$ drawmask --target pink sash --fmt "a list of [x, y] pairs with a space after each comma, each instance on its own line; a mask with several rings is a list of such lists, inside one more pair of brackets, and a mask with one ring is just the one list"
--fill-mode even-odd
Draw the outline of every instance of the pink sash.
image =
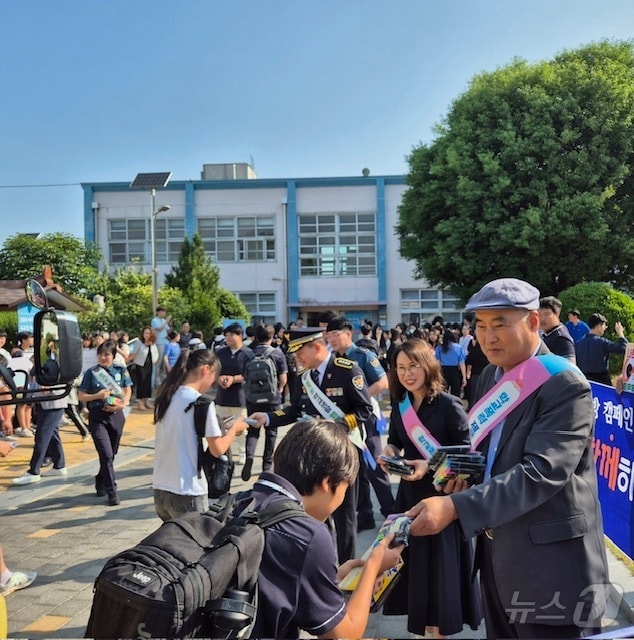
[[552, 354], [529, 358], [508, 372], [473, 406], [468, 415], [470, 437], [472, 449], [476, 449], [493, 428], [552, 376], [564, 370], [572, 370], [582, 375], [580, 371], [568, 360]]
[[430, 433], [428, 429], [422, 423], [411, 403], [406, 392], [403, 402], [399, 402], [399, 409], [405, 430], [409, 438], [421, 454], [425, 460], [430, 458], [441, 445]]

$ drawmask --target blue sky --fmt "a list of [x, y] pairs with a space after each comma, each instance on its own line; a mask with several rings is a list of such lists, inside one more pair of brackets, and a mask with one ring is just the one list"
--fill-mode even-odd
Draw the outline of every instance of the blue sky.
[[1, 5], [0, 38], [2, 93], [0, 104], [0, 243], [17, 232], [65, 232], [83, 237], [83, 202], [80, 182], [131, 181], [139, 171], [173, 171], [173, 179], [199, 179], [202, 163], [253, 161], [259, 178], [360, 175], [365, 166], [375, 175], [407, 173], [406, 157], [416, 143], [432, 139], [433, 125], [441, 120], [475, 74], [506, 65], [516, 57], [534, 61], [550, 58], [559, 52], [603, 39], [634, 38], [634, 2], [628, 0], [140, 0], [4, 0]]

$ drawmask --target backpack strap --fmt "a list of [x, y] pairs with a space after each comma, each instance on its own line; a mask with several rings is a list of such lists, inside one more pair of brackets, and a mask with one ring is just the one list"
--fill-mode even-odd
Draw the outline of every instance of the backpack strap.
[[205, 430], [208, 410], [211, 403], [210, 399], [201, 395], [194, 401], [189, 403], [185, 409], [186, 414], [190, 409], [194, 408], [194, 426], [196, 431], [198, 447], [197, 474], [198, 478], [202, 477], [203, 456], [204, 456], [203, 440], [205, 437]]

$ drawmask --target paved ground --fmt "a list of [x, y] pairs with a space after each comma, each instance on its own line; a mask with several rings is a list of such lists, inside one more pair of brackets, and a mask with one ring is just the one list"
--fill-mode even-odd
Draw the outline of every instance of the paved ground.
[[[7, 597], [9, 616], [9, 638], [83, 638], [90, 609], [94, 579], [107, 559], [116, 553], [135, 544], [160, 524], [154, 512], [151, 494], [151, 474], [153, 458], [153, 427], [149, 413], [134, 410], [129, 417], [116, 466], [122, 503], [116, 507], [108, 507], [105, 498], [95, 498], [93, 486], [97, 457], [91, 441], [83, 442], [74, 427], [63, 427], [62, 432], [69, 471], [68, 477], [46, 477], [45, 472], [40, 483], [23, 487], [12, 486], [11, 479], [25, 471], [32, 451], [32, 440], [20, 439], [18, 448], [8, 457], [0, 459], [0, 512], [2, 516], [1, 541], [9, 568], [36, 570], [39, 576], [32, 586]], [[386, 617], [379, 613], [372, 615], [365, 637], [408, 638], [405, 617]], [[621, 563], [610, 555], [612, 580], [630, 600], [634, 599], [634, 579]], [[634, 623], [627, 615], [632, 611], [627, 606], [620, 613], [613, 604], [604, 621], [611, 634]], [[359, 533], [358, 549], [361, 554], [373, 540], [375, 531]], [[476, 633], [468, 629], [455, 637], [483, 637], [484, 631], [482, 626]], [[237, 490], [247, 487], [238, 477], [235, 484]], [[259, 461], [256, 457], [255, 472], [259, 471]]]

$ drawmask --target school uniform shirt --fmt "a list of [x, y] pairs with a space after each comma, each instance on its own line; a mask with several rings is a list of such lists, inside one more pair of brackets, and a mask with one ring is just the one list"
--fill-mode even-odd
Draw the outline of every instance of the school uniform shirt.
[[[300, 629], [307, 631], [312, 636], [325, 635], [342, 620], [346, 612], [345, 599], [336, 582], [337, 565], [332, 535], [326, 525], [314, 518], [302, 516], [286, 520], [266, 529], [265, 534], [265, 544], [258, 581], [259, 593], [258, 615], [250, 637], [259, 638], [298, 638]], [[264, 472], [252, 488], [257, 509], [262, 509], [279, 500], [294, 499], [301, 504], [302, 498], [296, 488], [285, 478], [270, 472]]]
[[[198, 473], [198, 439], [194, 424], [194, 408], [185, 411], [201, 394], [190, 386], [181, 386], [175, 392], [163, 417], [156, 423], [153, 478], [153, 488], [179, 495], [189, 495], [193, 496], [208, 495], [208, 485], [204, 472]], [[215, 404], [210, 402], [205, 429], [205, 437], [220, 437], [222, 433], [216, 417]], [[204, 440], [203, 449], [208, 445]]]
[[574, 361], [575, 359], [575, 343], [568, 330], [564, 324], [561, 323], [542, 335], [542, 339], [550, 351], [555, 354]]
[[[230, 375], [231, 376], [243, 375], [247, 364], [253, 357], [252, 351], [247, 347], [243, 347], [233, 352], [227, 345], [220, 348], [215, 352], [221, 366], [220, 376]], [[246, 407], [246, 400], [242, 383], [235, 383], [227, 389], [217, 386], [216, 397], [216, 402], [218, 406], [232, 407]]]
[[445, 352], [441, 346], [436, 347], [434, 351], [437, 359], [440, 362], [441, 366], [449, 366], [458, 367], [460, 364], [465, 362], [465, 354], [462, 347], [457, 343], [451, 343], [450, 348]]
[[[132, 380], [126, 368], [113, 363], [110, 367], [105, 370], [111, 377], [122, 389], [126, 387], [132, 386]], [[94, 376], [93, 371], [96, 367], [93, 367], [85, 372], [79, 390], [90, 394], [94, 394], [106, 387]], [[90, 412], [95, 411], [103, 411], [105, 404], [104, 400], [99, 399], [90, 401], [87, 405]]]

